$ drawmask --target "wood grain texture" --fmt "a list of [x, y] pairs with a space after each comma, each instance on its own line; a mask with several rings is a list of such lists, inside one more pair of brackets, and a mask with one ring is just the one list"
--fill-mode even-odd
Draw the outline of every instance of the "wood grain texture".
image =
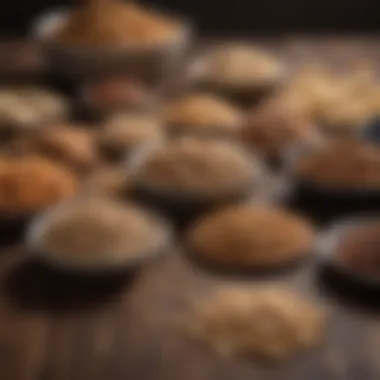
[[[80, 278], [55, 272], [32, 260], [21, 246], [3, 248], [0, 257], [0, 380], [203, 380], [279, 380], [374, 380], [380, 378], [380, 318], [377, 312], [348, 303], [347, 298], [339, 297], [326, 286], [322, 286], [316, 264], [312, 261], [287, 274], [259, 281], [279, 281], [300, 291], [323, 304], [328, 309], [329, 319], [327, 333], [323, 345], [314, 351], [307, 352], [278, 367], [266, 367], [249, 360], [219, 358], [200, 344], [187, 336], [184, 326], [194, 301], [226, 283], [240, 283], [244, 286], [255, 286], [257, 281], [254, 277], [234, 278], [208, 272], [188, 261], [180, 251], [170, 252], [138, 273], [112, 278]], [[285, 39], [270, 43], [270, 47], [294, 66], [312, 57], [327, 57], [332, 61], [350, 62], [365, 56], [378, 63], [380, 40], [336, 39], [321, 40]]]
[[[39, 292], [43, 293], [48, 306], [43, 309], [39, 298], [35, 304], [28, 298], [32, 293], [14, 292], [8, 282], [16, 275], [21, 283], [31, 275], [22, 268], [29, 259], [21, 250], [2, 253], [1, 266], [14, 262], [11, 272], [3, 273], [1, 285], [3, 292], [0, 302], [0, 373], [10, 380], [50, 380], [195, 379], [203, 380], [218, 379], [228, 380], [237, 379], [322, 379], [378, 379], [380, 375], [378, 356], [380, 345], [380, 320], [376, 314], [340, 302], [318, 286], [318, 277], [315, 264], [311, 262], [280, 276], [266, 278], [259, 281], [277, 281], [301, 291], [324, 305], [328, 311], [329, 319], [326, 337], [322, 346], [277, 367], [263, 367], [250, 360], [219, 358], [187, 335], [185, 327], [193, 302], [227, 283], [238, 283], [244, 286], [253, 287], [257, 284], [254, 278], [232, 278], [197, 267], [178, 251], [170, 253], [131, 278], [128, 274], [124, 281], [104, 283], [102, 293], [88, 284], [94, 280], [87, 279], [82, 290], [77, 282], [78, 289], [68, 288], [73, 300], [87, 295], [91, 303], [74, 306], [66, 301], [67, 294], [61, 290], [67, 285], [67, 279], [57, 273], [46, 276], [38, 266], [31, 266], [31, 271], [37, 271], [37, 276], [33, 278]], [[55, 298], [53, 305], [63, 304], [57, 309], [49, 305], [48, 297]], [[105, 297], [105, 287], [110, 293]]]

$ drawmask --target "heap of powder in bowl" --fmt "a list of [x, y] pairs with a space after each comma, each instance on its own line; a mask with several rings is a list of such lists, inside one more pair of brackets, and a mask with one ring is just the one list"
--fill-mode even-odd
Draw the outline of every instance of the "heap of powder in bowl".
[[136, 176], [136, 181], [140, 183], [145, 187], [160, 189], [162, 191], [173, 193], [179, 193], [183, 192], [195, 196], [208, 197], [229, 196], [233, 194], [248, 191], [262, 173], [262, 168], [256, 160], [237, 145], [219, 140], [212, 141], [188, 137], [184, 137], [155, 148], [141, 161]]
[[78, 198], [69, 202], [60, 204], [38, 217], [30, 227], [27, 238], [29, 249], [53, 264], [69, 268], [85, 270], [98, 270], [123, 267], [157, 253], [166, 247], [170, 239], [170, 233], [168, 227], [157, 217], [133, 204], [126, 205], [117, 201], [110, 200], [95, 196], [82, 199]]

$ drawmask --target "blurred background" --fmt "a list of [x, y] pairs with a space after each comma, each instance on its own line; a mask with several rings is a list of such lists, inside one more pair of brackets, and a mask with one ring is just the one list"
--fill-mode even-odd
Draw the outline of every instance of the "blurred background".
[[[218, 35], [222, 34], [239, 35], [253, 33], [268, 34], [290, 32], [354, 32], [372, 32], [378, 30], [380, 26], [380, 4], [378, 0], [315, 0], [311, 1], [297, 0], [267, 0], [263, 1], [251, 0], [146, 0], [142, 2], [189, 15], [196, 21], [203, 35]], [[46, 9], [54, 6], [67, 5], [78, 2], [73, 0], [14, 0], [1, 2], [0, 20], [1, 32], [16, 35], [24, 34], [33, 16]]]

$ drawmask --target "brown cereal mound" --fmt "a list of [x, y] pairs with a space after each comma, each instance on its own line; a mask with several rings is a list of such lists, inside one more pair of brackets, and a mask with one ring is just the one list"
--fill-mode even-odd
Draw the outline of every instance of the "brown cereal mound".
[[312, 142], [315, 138], [317, 134], [315, 126], [310, 122], [306, 116], [295, 109], [278, 101], [270, 101], [255, 109], [249, 115], [246, 124], [243, 130], [243, 141], [253, 148], [258, 149], [264, 153], [271, 156], [275, 156], [279, 154], [284, 153], [284, 149], [299, 144]]
[[21, 136], [12, 143], [11, 149], [16, 152], [41, 155], [65, 165], [74, 170], [80, 172], [86, 172], [94, 168], [99, 163], [99, 157], [93, 133], [87, 130], [66, 125], [54, 125], [40, 132], [34, 133], [30, 135]]
[[27, 213], [38, 211], [59, 201], [74, 195], [77, 188], [77, 182], [74, 176], [63, 167], [45, 159], [37, 156], [27, 156], [23, 157], [0, 157], [0, 210], [4, 212]]
[[153, 117], [144, 115], [123, 114], [119, 114], [114, 116], [107, 121], [102, 132], [99, 135], [99, 144], [102, 151], [114, 155], [115, 157], [122, 158], [127, 153], [146, 144], [158, 142], [164, 139], [163, 128], [159, 120]]
[[120, 166], [112, 166], [108, 167], [103, 167], [88, 176], [84, 181], [82, 185], [82, 189], [85, 193], [108, 197], [115, 198], [123, 197], [126, 193], [129, 187], [129, 176], [128, 172], [124, 167]]
[[192, 138], [183, 138], [166, 144], [152, 152], [142, 163], [136, 179], [141, 182], [150, 186], [175, 192], [184, 192], [192, 194], [200, 194], [209, 195], [224, 194], [249, 187], [260, 169], [245, 152], [235, 145], [220, 141], [209, 141]]
[[337, 260], [341, 262], [344, 265], [355, 271], [362, 271], [363, 275], [369, 275], [378, 276], [380, 273], [380, 255], [379, 251], [380, 241], [380, 222], [378, 219], [362, 225], [359, 224], [348, 229], [341, 238], [336, 250]]
[[153, 250], [160, 248], [166, 231], [155, 216], [131, 203], [127, 204], [97, 196], [92, 196], [84, 198], [78, 198], [72, 201], [59, 205], [46, 213], [44, 217], [39, 220], [37, 225], [32, 226], [32, 236], [33, 247], [54, 262], [75, 267], [88, 268], [122, 264], [125, 260], [149, 253]]
[[58, 41], [69, 44], [97, 46], [101, 45], [116, 46], [121, 46], [125, 45], [134, 46], [161, 43], [173, 40], [178, 34], [179, 30], [179, 26], [176, 22], [165, 16], [147, 9], [140, 5], [133, 2], [126, 3], [122, 1], [114, 0], [93, 0], [84, 2], [84, 4], [76, 8], [68, 22], [59, 32], [54, 38]]
[[242, 44], [226, 44], [210, 50], [204, 57], [205, 65], [205, 80], [230, 86], [243, 87], [253, 85], [279, 78], [282, 69], [280, 63], [268, 53], [264, 51], [248, 45]]
[[219, 354], [224, 356], [239, 355], [247, 355], [266, 360], [281, 360], [289, 358], [297, 352], [315, 347], [321, 342], [325, 325], [325, 313], [316, 305], [302, 297], [293, 291], [274, 286], [252, 289], [229, 288], [220, 290], [214, 295], [208, 297], [202, 302], [196, 305], [195, 314], [190, 322], [190, 331], [194, 336], [208, 345]]
[[89, 84], [85, 87], [83, 96], [85, 101], [91, 107], [108, 110], [126, 109], [135, 107], [139, 108], [152, 103], [154, 98], [145, 86], [137, 80], [126, 77], [114, 76]]
[[304, 220], [286, 211], [267, 206], [241, 205], [220, 210], [201, 219], [188, 233], [188, 244], [191, 249], [208, 261], [234, 267], [272, 267], [290, 262], [300, 258], [309, 253], [313, 243], [314, 235], [313, 228]]
[[354, 141], [339, 141], [334, 142], [323, 148], [300, 158], [295, 168], [295, 172], [300, 178], [330, 187], [339, 188], [378, 188], [380, 185], [380, 148], [369, 143]]
[[216, 132], [235, 134], [240, 130], [242, 119], [242, 112], [223, 99], [215, 95], [201, 94], [192, 94], [168, 104], [164, 110], [164, 119], [171, 125], [173, 130], [178, 129], [183, 127], [187, 127], [194, 132], [212, 128]]

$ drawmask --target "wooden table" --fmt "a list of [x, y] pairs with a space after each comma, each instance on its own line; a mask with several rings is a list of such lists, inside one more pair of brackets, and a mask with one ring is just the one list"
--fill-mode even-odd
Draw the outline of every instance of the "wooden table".
[[51, 380], [194, 379], [204, 380], [215, 379], [315, 379], [374, 380], [380, 378], [380, 319], [376, 314], [342, 304], [319, 289], [315, 264], [310, 263], [287, 274], [268, 278], [263, 281], [283, 281], [285, 286], [294, 286], [326, 305], [329, 315], [327, 335], [323, 346], [275, 368], [261, 367], [247, 360], [219, 358], [197, 342], [188, 337], [184, 330], [185, 322], [194, 300], [223, 284], [239, 282], [243, 286], [255, 286], [253, 279], [242, 279], [226, 277], [196, 267], [178, 251], [169, 253], [139, 273], [121, 278], [97, 280], [71, 278], [49, 271], [29, 258], [19, 248], [6, 250], [2, 255], [0, 261], [2, 283], [0, 298], [0, 368], [2, 379], [19, 380]]
[[[174, 249], [135, 275], [98, 279], [69, 277], [48, 270], [30, 258], [21, 245], [3, 248], [0, 257], [0, 380], [168, 380], [254, 380], [291, 380], [339, 380], [375, 380], [380, 378], [380, 315], [342, 302], [319, 286], [316, 264], [313, 260], [287, 274], [259, 281], [280, 281], [301, 291], [325, 304], [328, 310], [329, 320], [325, 342], [320, 348], [304, 354], [276, 368], [259, 366], [253, 361], [238, 359], [221, 359], [187, 336], [184, 330], [185, 321], [193, 301], [225, 283], [240, 283], [244, 286], [255, 286], [255, 278], [232, 278], [208, 272], [188, 261], [179, 249]], [[277, 44], [278, 52], [297, 63], [305, 53], [303, 46], [314, 56], [328, 54], [332, 60], [356, 59], [358, 48], [375, 61], [380, 40], [346, 40], [345, 45], [330, 39], [323, 41], [306, 39], [284, 40]]]

